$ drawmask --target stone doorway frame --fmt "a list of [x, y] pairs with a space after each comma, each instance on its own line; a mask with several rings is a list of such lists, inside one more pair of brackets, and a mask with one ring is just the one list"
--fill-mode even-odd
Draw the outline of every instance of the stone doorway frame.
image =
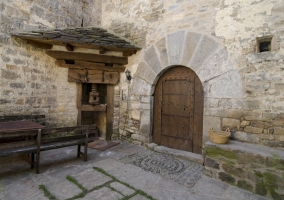
[[[153, 117], [153, 96], [156, 84], [160, 77], [165, 71], [174, 66], [184, 66], [189, 68], [195, 72], [200, 79], [203, 85], [205, 102], [204, 107], [204, 117], [206, 117], [206, 98], [243, 98], [244, 96], [242, 80], [240, 73], [235, 64], [230, 57], [225, 47], [217, 40], [205, 34], [183, 30], [168, 34], [167, 34], [167, 35], [148, 48], [145, 52], [143, 60], [139, 64], [136, 72], [134, 75], [133, 83], [131, 86], [131, 93], [137, 95], [141, 96], [141, 99], [146, 99], [147, 106], [143, 106], [141, 113], [141, 120], [139, 134], [144, 138], [143, 142], [148, 143], [152, 141]], [[207, 120], [203, 120], [203, 142], [209, 138], [204, 123]]]

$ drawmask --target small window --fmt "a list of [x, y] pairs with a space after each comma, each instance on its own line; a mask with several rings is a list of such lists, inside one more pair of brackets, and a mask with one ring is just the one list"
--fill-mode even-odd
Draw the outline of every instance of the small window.
[[265, 36], [261, 37], [258, 37], [257, 39], [256, 52], [260, 52], [275, 51], [279, 49], [279, 46], [277, 42], [276, 41], [275, 37], [271, 36]]
[[260, 42], [259, 45], [259, 52], [271, 51], [271, 41], [266, 41], [268, 42]]

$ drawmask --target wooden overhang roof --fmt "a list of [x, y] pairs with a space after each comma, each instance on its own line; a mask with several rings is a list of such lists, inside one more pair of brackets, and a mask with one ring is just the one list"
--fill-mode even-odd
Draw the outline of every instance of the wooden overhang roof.
[[[23, 39], [28, 43], [39, 48], [46, 49], [46, 54], [56, 59], [56, 63], [59, 67], [63, 67], [71, 69], [79, 69], [97, 70], [117, 72], [123, 72], [126, 67], [122, 65], [128, 64], [128, 57], [134, 54], [141, 48], [126, 39], [116, 35], [110, 31], [99, 27], [82, 27], [78, 28], [51, 29], [35, 31], [15, 33], [12, 36]], [[59, 46], [63, 46], [63, 48], [53, 48], [54, 45]], [[82, 49], [88, 49], [86, 50], [82, 51]], [[77, 50], [79, 47], [81, 50]]]
[[64, 46], [68, 45], [75, 47], [79, 47], [93, 49], [98, 49], [102, 51], [119, 51], [117, 52], [136, 51], [142, 49], [126, 39], [116, 35], [105, 29], [97, 27], [93, 27], [85, 28], [81, 27], [79, 28], [52, 29], [40, 31], [36, 31], [17, 33], [13, 34], [13, 36], [24, 39], [33, 44], [38, 44], [39, 47], [47, 49], [51, 49], [53, 45], [59, 45]]

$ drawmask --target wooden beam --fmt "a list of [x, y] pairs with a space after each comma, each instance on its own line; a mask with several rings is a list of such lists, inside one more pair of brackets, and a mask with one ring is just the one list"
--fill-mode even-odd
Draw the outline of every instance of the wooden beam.
[[119, 80], [119, 76], [118, 72], [105, 72], [101, 70], [90, 70], [84, 69], [86, 70], [69, 69], [68, 72], [68, 80], [69, 82], [86, 83], [91, 83], [110, 84], [117, 84]]
[[81, 125], [82, 119], [81, 121], [82, 117], [82, 85], [81, 83], [77, 83], [76, 85], [77, 91], [77, 97], [76, 102], [78, 111], [77, 116], [77, 124], [78, 126]]
[[67, 43], [66, 42], [65, 46], [68, 51], [74, 51], [74, 50], [73, 46]]
[[113, 133], [113, 129], [114, 115], [114, 85], [108, 85], [107, 88], [107, 94], [106, 101], [107, 105], [106, 122], [106, 140], [111, 140], [111, 137]]
[[121, 65], [128, 64], [128, 58], [126, 57], [121, 57], [111, 56], [92, 54], [86, 53], [72, 52], [56, 51], [50, 50], [46, 50], [46, 54], [58, 60], [64, 60], [62, 59], [71, 60], [78, 60], [94, 62], [102, 63], [121, 64]]
[[128, 56], [126, 57], [131, 56], [133, 56], [131, 55], [136, 54], [137, 50], [127, 50], [129, 51], [125, 51], [123, 52], [123, 56]]
[[100, 47], [99, 50], [100, 55], [101, 54], [105, 54], [106, 53], [106, 49], [104, 47]]
[[107, 71], [120, 72], [124, 72], [126, 67], [122, 65], [120, 65], [114, 64], [113, 67], [109, 66], [105, 66], [105, 63], [96, 63], [83, 61], [77, 60], [74, 61], [74, 64], [66, 64], [65, 60], [57, 60], [56, 63], [58, 67], [60, 67], [72, 69], [85, 69], [102, 70]]
[[90, 105], [82, 105], [82, 111], [95, 111], [99, 112], [102, 111], [106, 111], [106, 105], [94, 105], [96, 106]]
[[45, 49], [52, 49], [53, 45], [39, 42], [30, 40], [26, 40], [28, 44], [30, 44], [34, 46], [35, 47]]

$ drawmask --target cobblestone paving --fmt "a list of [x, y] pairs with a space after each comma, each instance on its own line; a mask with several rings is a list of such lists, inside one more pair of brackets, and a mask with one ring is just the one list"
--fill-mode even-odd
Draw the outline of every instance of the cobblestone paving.
[[171, 200], [266, 200], [266, 198], [207, 177], [203, 174], [204, 168], [197, 164], [178, 158], [147, 150], [142, 147], [127, 143], [122, 143], [114, 147], [105, 151], [100, 151], [89, 149], [89, 158], [86, 163], [76, 157], [77, 147], [69, 147], [42, 152], [42, 160], [41, 173], [37, 174], [30, 168], [29, 164], [22, 159], [21, 155], [17, 155], [0, 158], [0, 200], [37, 200], [76, 199], [89, 200], [93, 199], [106, 200], [142, 200], [146, 199]]
[[143, 151], [122, 159], [119, 161], [126, 163], [132, 164], [141, 168], [145, 170], [145, 171], [149, 171], [153, 173], [159, 174], [165, 178], [173, 180], [177, 182], [190, 188], [192, 187], [205, 171], [204, 167], [198, 164], [168, 155], [148, 150], [149, 151]]
[[[68, 175], [65, 179], [61, 179], [57, 182], [48, 182], [50, 183], [40, 185], [40, 189], [44, 192], [44, 196], [51, 200], [65, 199], [69, 200], [78, 199], [87, 200], [91, 199], [110, 200], [117, 200], [121, 199], [126, 200], [131, 199], [154, 199], [143, 191], [135, 188], [117, 179], [103, 170], [99, 168], [95, 168], [93, 169], [86, 169], [83, 173], [72, 175]], [[99, 179], [99, 181], [95, 180]]]

